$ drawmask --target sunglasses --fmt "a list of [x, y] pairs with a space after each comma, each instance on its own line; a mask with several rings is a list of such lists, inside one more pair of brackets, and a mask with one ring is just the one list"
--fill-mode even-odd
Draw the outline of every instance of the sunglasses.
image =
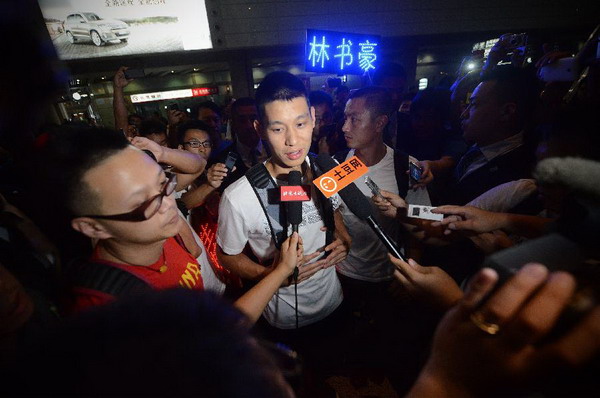
[[172, 194], [175, 190], [177, 183], [176, 174], [170, 173], [167, 176], [167, 180], [162, 188], [160, 193], [146, 201], [132, 211], [125, 213], [113, 215], [85, 215], [80, 217], [85, 217], [112, 220], [122, 221], [139, 222], [147, 220], [154, 216], [159, 210], [162, 204], [163, 198]]

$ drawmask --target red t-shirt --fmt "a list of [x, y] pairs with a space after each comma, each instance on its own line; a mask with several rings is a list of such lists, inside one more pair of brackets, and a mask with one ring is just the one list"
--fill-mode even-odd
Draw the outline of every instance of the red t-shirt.
[[[132, 274], [145, 282], [154, 289], [159, 290], [180, 287], [196, 290], [203, 290], [203, 283], [200, 266], [194, 257], [187, 252], [174, 238], [170, 238], [165, 241], [163, 253], [155, 264], [147, 266], [139, 266], [109, 262], [98, 257], [98, 248], [94, 252], [90, 260], [95, 263], [104, 264], [120, 269]], [[116, 298], [107, 293], [75, 286], [72, 290], [74, 294], [73, 305], [70, 312], [78, 312], [89, 307], [106, 304], [112, 301]]]

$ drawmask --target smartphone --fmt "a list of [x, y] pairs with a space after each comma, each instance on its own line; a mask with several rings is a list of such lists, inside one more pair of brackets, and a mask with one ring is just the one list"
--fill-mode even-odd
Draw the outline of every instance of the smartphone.
[[414, 162], [410, 160], [409, 165], [409, 172], [410, 178], [416, 182], [420, 180], [422, 175], [423, 169]]
[[379, 188], [375, 183], [370, 177], [371, 176], [366, 176], [364, 182], [365, 180], [365, 183], [370, 189], [373, 195], [379, 197], [383, 199]]
[[225, 165], [228, 170], [228, 172], [231, 172], [237, 160], [237, 154], [234, 152], [229, 152], [226, 159], [225, 164]]
[[126, 79], [133, 79], [145, 77], [145, 73], [143, 69], [127, 69], [124, 73]]

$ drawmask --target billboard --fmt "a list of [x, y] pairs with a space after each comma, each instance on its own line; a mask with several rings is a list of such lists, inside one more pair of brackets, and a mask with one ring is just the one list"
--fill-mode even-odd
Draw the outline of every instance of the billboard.
[[348, 33], [308, 29], [307, 34], [305, 48], [305, 70], [311, 72], [337, 73], [341, 75], [346, 74], [354, 74], [361, 75], [377, 68], [379, 55], [380, 40], [379, 36]]
[[211, 49], [212, 45], [206, 8], [204, 0], [38, 0], [50, 36], [60, 58], [66, 60], [120, 56], [190, 50]]

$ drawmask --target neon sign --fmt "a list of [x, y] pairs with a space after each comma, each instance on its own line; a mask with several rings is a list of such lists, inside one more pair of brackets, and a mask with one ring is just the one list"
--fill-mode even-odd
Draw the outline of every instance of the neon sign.
[[305, 70], [312, 72], [321, 72], [343, 74], [356, 74], [361, 75], [377, 68], [379, 55], [380, 36], [366, 35], [309, 29], [307, 32], [307, 37], [305, 49]]

